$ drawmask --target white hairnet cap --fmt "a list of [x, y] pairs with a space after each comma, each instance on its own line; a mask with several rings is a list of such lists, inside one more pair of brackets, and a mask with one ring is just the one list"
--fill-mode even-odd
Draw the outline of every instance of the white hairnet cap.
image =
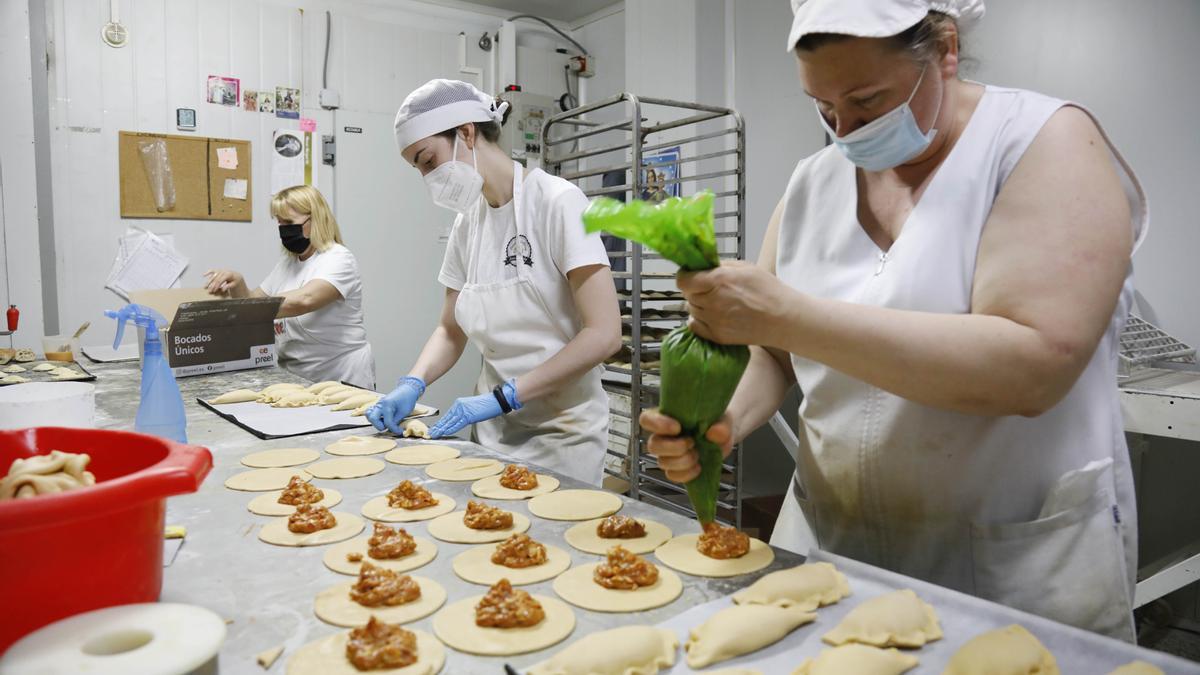
[[956, 19], [960, 31], [966, 31], [984, 15], [984, 0], [791, 0], [794, 17], [787, 44], [787, 51], [791, 51], [806, 34], [827, 33], [873, 38], [894, 36], [915, 25], [931, 11], [942, 12]]
[[498, 102], [469, 83], [446, 79], [434, 79], [421, 86], [408, 95], [399, 108], [394, 121], [394, 131], [397, 143], [401, 151], [419, 140], [470, 122], [502, 122], [504, 113], [510, 105], [506, 102]]

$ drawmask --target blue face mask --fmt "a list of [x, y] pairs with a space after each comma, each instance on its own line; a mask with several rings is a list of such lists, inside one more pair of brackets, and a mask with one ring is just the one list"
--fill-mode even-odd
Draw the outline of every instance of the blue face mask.
[[[927, 134], [921, 131], [909, 105], [921, 83], [925, 70], [923, 69], [917, 83], [909, 97], [903, 104], [840, 139], [818, 108], [818, 116], [822, 125], [836, 146], [853, 164], [867, 171], [880, 171], [896, 167], [921, 154], [930, 144], [938, 131], [933, 127]], [[940, 112], [940, 97], [938, 107]]]

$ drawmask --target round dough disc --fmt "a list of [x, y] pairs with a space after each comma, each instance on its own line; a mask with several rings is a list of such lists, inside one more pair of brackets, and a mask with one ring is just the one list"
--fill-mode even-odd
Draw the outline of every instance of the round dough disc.
[[501, 500], [520, 500], [530, 498], [555, 491], [560, 483], [558, 479], [548, 475], [536, 474], [538, 485], [530, 490], [518, 490], [505, 487], [499, 484], [500, 475], [495, 475], [480, 479], [471, 485], [471, 492], [481, 498]]
[[292, 476], [300, 476], [304, 482], [310, 482], [313, 476], [302, 469], [288, 468], [265, 468], [242, 472], [229, 477], [224, 484], [226, 488], [243, 491], [267, 491], [282, 490], [286, 488]]
[[362, 561], [356, 562], [349, 562], [346, 556], [350, 553], [360, 553], [365, 561], [369, 561], [373, 564], [400, 573], [408, 572], [423, 566], [436, 558], [438, 548], [434, 541], [419, 536], [413, 536], [417, 548], [407, 556], [395, 559], [378, 560], [367, 556], [369, 536], [339, 543], [327, 549], [323, 557], [324, 564], [330, 569], [339, 573], [354, 576], [358, 576]]
[[358, 516], [343, 512], [332, 512], [338, 523], [332, 528], [306, 534], [292, 532], [287, 528], [288, 518], [284, 517], [273, 520], [262, 527], [259, 533], [259, 539], [267, 543], [283, 546], [297, 547], [323, 545], [344, 541], [360, 533], [364, 527], [364, 523]]
[[325, 451], [329, 454], [339, 456], [350, 456], [373, 455], [388, 451], [396, 447], [396, 441], [390, 438], [355, 436], [348, 436], [325, 447]]
[[357, 478], [372, 475], [383, 471], [386, 465], [380, 460], [362, 457], [343, 457], [315, 463], [305, 467], [305, 471], [318, 478], [329, 479], [346, 479]]
[[540, 565], [522, 568], [511, 568], [493, 563], [490, 558], [497, 546], [493, 545], [484, 545], [469, 549], [458, 555], [452, 560], [452, 567], [457, 576], [469, 582], [490, 586], [505, 577], [514, 585], [532, 584], [551, 579], [561, 574], [571, 566], [570, 554], [565, 550], [546, 544], [547, 561]]
[[438, 504], [421, 509], [411, 510], [390, 507], [386, 495], [371, 499], [362, 508], [362, 513], [365, 517], [375, 520], [387, 522], [413, 522], [427, 520], [452, 512], [457, 505], [454, 499], [442, 493], [431, 492], [432, 496], [438, 500]]
[[700, 534], [694, 533], [676, 536], [655, 551], [655, 556], [664, 564], [679, 571], [696, 576], [709, 577], [730, 577], [757, 571], [770, 565], [774, 558], [773, 550], [766, 543], [751, 537], [749, 550], [743, 557], [721, 560], [710, 558], [700, 553], [695, 547]]
[[604, 556], [609, 549], [618, 544], [635, 554], [648, 553], [656, 549], [672, 537], [672, 531], [664, 524], [644, 518], [637, 518], [645, 527], [646, 533], [643, 537], [624, 539], [608, 539], [599, 537], [596, 532], [596, 528], [603, 518], [597, 518], [574, 525], [565, 532], [565, 539], [568, 544], [581, 551]]
[[600, 563], [592, 563], [568, 570], [554, 580], [553, 589], [561, 598], [581, 608], [595, 611], [619, 613], [642, 611], [666, 605], [678, 598], [682, 592], [682, 582], [677, 574], [660, 566], [658, 578], [654, 584], [633, 590], [608, 589], [594, 582], [592, 573]]
[[388, 453], [384, 458], [392, 463], [404, 465], [426, 465], [459, 457], [461, 453], [457, 448], [441, 445], [411, 445], [409, 446], [401, 446]]
[[459, 458], [449, 459], [431, 464], [425, 470], [426, 474], [432, 478], [447, 481], [472, 481], [502, 472], [503, 464], [497, 460], [482, 458]]
[[378, 620], [393, 624], [404, 624], [419, 620], [433, 613], [443, 605], [447, 596], [445, 589], [435, 581], [426, 577], [413, 575], [413, 579], [421, 589], [420, 597], [409, 603], [393, 606], [366, 607], [350, 599], [349, 592], [355, 581], [347, 582], [325, 589], [317, 594], [314, 603], [314, 612], [319, 619], [333, 625], [345, 627], [354, 627], [365, 625], [373, 614]]
[[242, 457], [241, 463], [246, 466], [254, 468], [266, 468], [289, 467], [309, 463], [321, 457], [318, 451], [305, 448], [278, 448], [253, 453]]
[[580, 489], [567, 489], [536, 497], [529, 502], [529, 512], [542, 518], [554, 520], [585, 520], [605, 517], [619, 511], [623, 505], [620, 498], [614, 494], [604, 491]]
[[[287, 663], [286, 675], [362, 675], [360, 671], [351, 664], [345, 655], [349, 632], [338, 633], [307, 644], [297, 650]], [[373, 674], [384, 675], [435, 675], [441, 671], [445, 662], [445, 649], [442, 643], [430, 633], [420, 630], [412, 630], [417, 639], [417, 649], [418, 661], [405, 668], [369, 671]]]
[[560, 642], [570, 635], [575, 626], [575, 615], [569, 606], [556, 598], [539, 595], [532, 596], [544, 608], [545, 618], [535, 626], [512, 628], [479, 627], [475, 623], [475, 607], [484, 596], [478, 594], [447, 606], [434, 617], [432, 622], [435, 634], [448, 646], [462, 652], [490, 656], [502, 656], [522, 654], [541, 650]]
[[[292, 505], [278, 503], [283, 490], [258, 495], [248, 503], [248, 510], [255, 514], [269, 516], [289, 516], [295, 511], [296, 507]], [[341, 502], [342, 496], [338, 491], [328, 488], [322, 488], [325, 497], [315, 505], [331, 508]]]
[[427, 528], [430, 535], [437, 539], [448, 542], [455, 543], [477, 544], [501, 541], [516, 533], [522, 533], [528, 530], [531, 524], [527, 516], [513, 512], [513, 525], [508, 528], [497, 530], [479, 530], [468, 528], [463, 522], [464, 511], [459, 511], [444, 515], [430, 521]]

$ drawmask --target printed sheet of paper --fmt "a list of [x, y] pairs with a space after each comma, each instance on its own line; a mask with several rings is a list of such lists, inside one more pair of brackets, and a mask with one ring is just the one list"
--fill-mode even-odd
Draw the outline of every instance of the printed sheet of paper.
[[118, 251], [105, 286], [127, 300], [130, 291], [171, 288], [176, 285], [189, 263], [188, 259], [178, 252], [169, 240], [139, 228], [131, 227], [118, 242]]
[[243, 179], [226, 178], [224, 183], [223, 194], [224, 198], [244, 200], [247, 198], [248, 186], [248, 179]]

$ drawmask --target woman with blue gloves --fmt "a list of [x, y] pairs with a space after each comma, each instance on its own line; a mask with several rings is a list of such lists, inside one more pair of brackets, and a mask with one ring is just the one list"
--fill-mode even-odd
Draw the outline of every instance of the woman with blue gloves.
[[577, 186], [537, 169], [529, 170], [510, 159], [497, 143], [508, 107], [465, 82], [437, 79], [427, 83], [407, 96], [395, 118], [395, 135], [403, 158], [420, 172], [436, 204], [459, 213], [450, 234], [439, 281], [446, 288], [442, 315], [411, 371], [366, 415], [377, 429], [400, 433], [399, 422], [410, 413], [427, 386], [452, 368], [470, 340], [484, 357], [475, 395], [458, 399], [430, 431], [433, 438], [446, 437], [474, 424], [474, 439], [484, 446], [595, 485], [601, 481], [607, 439], [608, 401], [600, 381], [601, 362], [620, 348], [620, 318], [607, 253], [598, 235], [585, 234], [580, 217], [589, 202]]

